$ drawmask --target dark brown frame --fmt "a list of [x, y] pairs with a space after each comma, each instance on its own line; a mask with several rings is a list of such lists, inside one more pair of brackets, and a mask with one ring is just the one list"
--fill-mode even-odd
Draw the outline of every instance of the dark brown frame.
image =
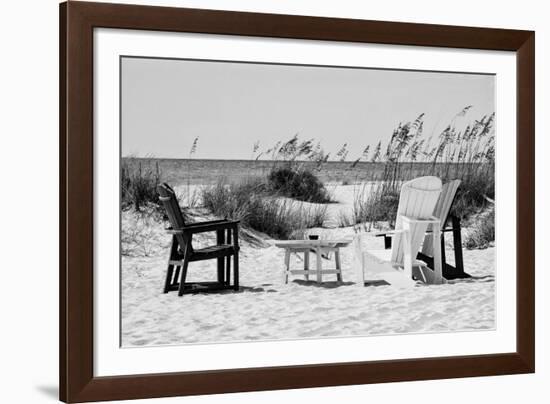
[[[530, 31], [463, 27], [281, 15], [69, 1], [60, 5], [60, 399], [67, 402], [77, 402], [282, 389], [524, 373], [535, 372], [534, 177], [535, 33]], [[517, 352], [484, 355], [323, 364], [313, 365], [104, 377], [93, 377], [93, 62], [93, 27], [240, 35], [405, 45], [431, 46], [512, 51], [517, 51], [517, 246]]]

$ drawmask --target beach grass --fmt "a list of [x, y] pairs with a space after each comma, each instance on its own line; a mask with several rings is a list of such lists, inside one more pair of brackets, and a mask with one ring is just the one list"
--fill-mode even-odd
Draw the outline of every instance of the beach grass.
[[[423, 113], [415, 121], [401, 124], [395, 129], [384, 151], [380, 142], [372, 150], [371, 162], [377, 162], [383, 165], [383, 170], [381, 175], [368, 192], [364, 192], [365, 183], [359, 184], [353, 206], [353, 220], [356, 224], [367, 223], [371, 226], [375, 226], [380, 222], [386, 222], [394, 226], [401, 185], [406, 181], [421, 176], [437, 176], [444, 182], [456, 179], [462, 180], [452, 208], [452, 213], [466, 222], [490, 208], [491, 202], [494, 198], [495, 186], [494, 139], [494, 113], [474, 121], [462, 130], [457, 130], [452, 122], [435, 139], [423, 137]], [[456, 116], [464, 116], [470, 108], [466, 107]], [[491, 230], [482, 230], [490, 239]], [[487, 221], [476, 224], [480, 226], [489, 226]], [[470, 245], [475, 246], [476, 242], [473, 238]]]
[[465, 239], [464, 246], [468, 249], [484, 249], [492, 246], [495, 239], [495, 218], [494, 209], [489, 209], [488, 211], [483, 213], [478, 220], [474, 221], [473, 227]]
[[[355, 162], [346, 161], [349, 151], [345, 143], [331, 160], [318, 141], [300, 139], [297, 134], [286, 141], [282, 141], [261, 153], [257, 142], [254, 146], [252, 165], [256, 162], [261, 169], [248, 176], [242, 175], [238, 178], [218, 177], [215, 183], [190, 190], [196, 173], [191, 163], [197, 147], [198, 137], [194, 140], [183, 170], [186, 189], [185, 196], [182, 200], [186, 208], [203, 206], [216, 216], [240, 220], [243, 226], [279, 239], [292, 238], [307, 228], [322, 227], [327, 219], [327, 204], [335, 202], [322, 177], [333, 163], [337, 164], [339, 182], [354, 188], [351, 212], [337, 214], [335, 221], [341, 228], [361, 224], [367, 227], [394, 226], [401, 186], [405, 181], [422, 176], [437, 176], [444, 182], [459, 179], [461, 183], [451, 211], [466, 224], [478, 228], [478, 236], [472, 237], [468, 243], [470, 248], [481, 247], [494, 240], [494, 226], [489, 219], [482, 220], [494, 199], [495, 180], [494, 145], [494, 114], [484, 116], [457, 130], [454, 120], [439, 134], [426, 137], [423, 133], [424, 114], [420, 114], [414, 121], [398, 124], [387, 144], [367, 145]], [[158, 159], [123, 158], [121, 170], [121, 209], [133, 208], [137, 212], [144, 212], [150, 204], [156, 209], [160, 209], [156, 187], [164, 179]], [[466, 107], [455, 117], [464, 117], [471, 107]], [[199, 162], [202, 173], [210, 167], [204, 162]], [[209, 166], [219, 171], [214, 160]], [[261, 156], [268, 161], [258, 161]]]
[[326, 207], [314, 205], [308, 206], [273, 193], [264, 179], [257, 176], [237, 182], [232, 182], [222, 179], [215, 185], [201, 188], [201, 196], [204, 206], [215, 215], [220, 217], [239, 220], [243, 226], [265, 234], [276, 239], [290, 239], [298, 232], [311, 227], [321, 227], [326, 217]]
[[161, 170], [157, 161], [154, 165], [146, 164], [142, 164], [142, 161], [130, 157], [122, 159], [121, 164], [121, 205], [122, 209], [127, 209], [132, 206], [136, 211], [142, 211], [146, 206], [150, 204], [156, 207], [160, 208], [157, 190], [157, 185], [161, 183]]
[[331, 203], [330, 195], [324, 185], [313, 172], [305, 168], [297, 169], [286, 166], [274, 167], [268, 175], [268, 184], [273, 193], [286, 196], [297, 200], [316, 203]]

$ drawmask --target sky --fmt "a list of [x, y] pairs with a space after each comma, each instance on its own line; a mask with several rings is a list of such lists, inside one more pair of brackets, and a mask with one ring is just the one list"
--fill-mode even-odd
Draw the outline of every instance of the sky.
[[[254, 143], [259, 142], [260, 151], [268, 149], [278, 141], [287, 141], [297, 133], [300, 139], [314, 139], [321, 142], [322, 148], [333, 156], [345, 142], [349, 151], [348, 160], [355, 160], [367, 145], [388, 141], [394, 128], [400, 123], [414, 120], [419, 114], [424, 113], [424, 135], [438, 134], [452, 121], [459, 127], [494, 111], [494, 76], [490, 75], [288, 65], [252, 64], [247, 63], [164, 59], [131, 58], [123, 57], [121, 63], [121, 102], [122, 156], [169, 158], [188, 158], [194, 138], [199, 138], [193, 158], [214, 159], [252, 159]], [[467, 105], [474, 106], [464, 117], [455, 117]]]

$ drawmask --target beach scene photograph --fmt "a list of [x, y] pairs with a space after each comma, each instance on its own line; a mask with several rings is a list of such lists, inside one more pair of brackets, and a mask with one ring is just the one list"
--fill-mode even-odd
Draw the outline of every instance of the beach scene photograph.
[[358, 67], [301, 65], [138, 57], [120, 57], [120, 303], [121, 347], [132, 347], [329, 338], [491, 330], [495, 328], [495, 76], [490, 74], [398, 70]]

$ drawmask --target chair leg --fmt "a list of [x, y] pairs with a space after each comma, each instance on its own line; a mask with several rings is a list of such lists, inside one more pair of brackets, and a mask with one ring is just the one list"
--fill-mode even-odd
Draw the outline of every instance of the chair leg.
[[188, 254], [185, 254], [182, 267], [178, 295], [181, 296], [184, 294], [185, 290], [185, 283], [189, 261]]
[[442, 260], [442, 254], [441, 241], [440, 226], [439, 222], [433, 224], [433, 235], [434, 261], [434, 268], [433, 273], [434, 277], [433, 282], [435, 284], [441, 284], [446, 282], [443, 277]]
[[411, 221], [407, 219], [407, 220], [403, 219], [402, 228], [403, 232], [401, 233], [402, 237], [403, 249], [403, 272], [407, 280], [410, 281], [413, 277], [413, 268], [412, 245], [412, 238], [413, 236], [411, 228]]
[[[230, 285], [231, 279], [230, 277], [231, 273], [231, 256], [227, 256], [226, 259], [226, 264], [225, 272], [226, 270], [225, 277], [225, 284], [226, 286]], [[231, 245], [231, 230], [227, 230], [227, 239], [226, 243]]]
[[360, 234], [354, 237], [352, 244], [353, 252], [353, 266], [355, 273], [356, 285], [362, 288], [365, 284], [364, 263], [364, 257], [361, 245], [361, 240], [362, 238]]
[[238, 227], [234, 227], [233, 230], [233, 245], [235, 249], [234, 258], [234, 284], [233, 286], [235, 291], [239, 291], [239, 240]]
[[455, 258], [455, 267], [459, 275], [463, 275], [464, 273], [463, 254], [462, 250], [461, 229], [460, 220], [457, 216], [452, 216], [453, 238], [453, 242]]
[[175, 266], [175, 272], [173, 278], [172, 285], [174, 285], [179, 282], [178, 281], [180, 274], [181, 270], [181, 266]]
[[445, 239], [444, 232], [441, 232], [441, 256], [442, 268], [445, 268], [446, 264], [446, 260], [445, 243]]
[[225, 284], [225, 258], [222, 257], [217, 259], [217, 282], [221, 284]]
[[163, 293], [167, 293], [169, 292], [172, 285], [172, 278], [174, 270], [174, 266], [172, 265], [168, 265], [167, 269], [165, 282], [164, 286]]
[[390, 237], [386, 235], [384, 235], [384, 248], [387, 249], [391, 249], [392, 247], [392, 237]]
[[[217, 279], [218, 283], [223, 284], [225, 284], [224, 277], [225, 268], [224, 267], [224, 261], [225, 261], [224, 257], [219, 257], [221, 258], [217, 258]], [[223, 245], [225, 242], [225, 234], [224, 230], [217, 230], [217, 245]]]
[[168, 293], [170, 290], [173, 284], [172, 277], [173, 279], [174, 265], [170, 265], [170, 262], [179, 258], [177, 255], [177, 241], [174, 235], [172, 241], [168, 263], [166, 276], [164, 288], [164, 293]]
[[234, 255], [234, 267], [233, 272], [234, 270], [234, 283], [233, 287], [235, 291], [238, 291], [239, 289], [239, 265], [238, 250]]

